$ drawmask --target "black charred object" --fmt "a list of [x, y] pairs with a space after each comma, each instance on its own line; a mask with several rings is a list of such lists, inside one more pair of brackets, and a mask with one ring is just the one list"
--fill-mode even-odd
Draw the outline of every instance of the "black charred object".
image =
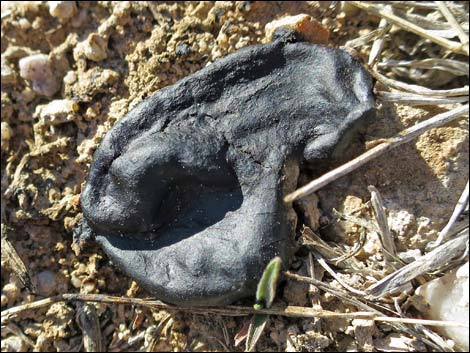
[[96, 240], [116, 266], [160, 299], [174, 304], [197, 305], [223, 305], [254, 294], [263, 270], [272, 257], [280, 256], [287, 264], [294, 249], [293, 237], [295, 224], [292, 220], [292, 206], [283, 203], [283, 196], [296, 186], [296, 168], [302, 164], [314, 165], [334, 157], [347, 147], [355, 130], [375, 112], [371, 78], [365, 69], [345, 51], [303, 42], [289, 42], [280, 38], [271, 43], [248, 47], [219, 60], [148, 98], [131, 111], [108, 132], [95, 154], [86, 185], [80, 197], [84, 217], [79, 237]]

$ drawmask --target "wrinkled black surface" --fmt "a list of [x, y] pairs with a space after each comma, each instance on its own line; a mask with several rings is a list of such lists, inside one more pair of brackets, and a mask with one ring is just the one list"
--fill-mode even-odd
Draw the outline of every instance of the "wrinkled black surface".
[[237, 51], [148, 98], [131, 111], [110, 130], [97, 150], [81, 200], [85, 221], [83, 229], [91, 229], [97, 241], [116, 265], [160, 299], [176, 304], [207, 305], [225, 304], [254, 293], [263, 269], [270, 259], [279, 254], [287, 262], [292, 250], [292, 231], [286, 217], [289, 205], [283, 205], [281, 187], [284, 164], [289, 160], [314, 164], [345, 148], [353, 132], [374, 110], [370, 76], [351, 56], [341, 50], [304, 43], [287, 43], [280, 38], [274, 42]]

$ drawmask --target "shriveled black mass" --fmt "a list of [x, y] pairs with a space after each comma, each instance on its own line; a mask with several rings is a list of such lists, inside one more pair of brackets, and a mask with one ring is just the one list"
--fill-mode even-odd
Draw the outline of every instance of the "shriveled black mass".
[[342, 50], [300, 42], [290, 42], [281, 37], [272, 43], [248, 47], [219, 60], [148, 98], [131, 111], [108, 132], [95, 154], [86, 185], [81, 197], [84, 220], [79, 236], [84, 238], [93, 236], [116, 266], [160, 299], [171, 303], [193, 305], [222, 305], [253, 294], [264, 267], [275, 256], [280, 256], [287, 264], [292, 253], [294, 229], [287, 216], [291, 206], [283, 203], [284, 183], [289, 182], [287, 166], [322, 163], [346, 148], [354, 132], [374, 111], [371, 77], [356, 60]]

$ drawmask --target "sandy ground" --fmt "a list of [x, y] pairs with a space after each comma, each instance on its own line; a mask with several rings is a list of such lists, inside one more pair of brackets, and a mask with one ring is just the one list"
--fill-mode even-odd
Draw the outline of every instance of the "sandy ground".
[[[331, 31], [332, 44], [338, 46], [377, 26], [378, 20], [360, 13], [350, 17], [325, 5], [314, 2], [237, 2], [190, 2], [146, 3], [80, 2], [74, 16], [63, 23], [51, 15], [46, 3], [1, 4], [10, 12], [2, 21], [1, 42], [2, 60], [1, 116], [2, 126], [1, 182], [2, 200], [2, 220], [10, 229], [7, 235], [28, 268], [38, 289], [38, 295], [29, 294], [7, 267], [2, 265], [2, 309], [60, 293], [77, 292], [146, 297], [150, 295], [114, 268], [100, 249], [88, 249], [77, 256], [72, 250], [72, 230], [81, 217], [79, 197], [96, 147], [112, 125], [144, 98], [215, 60], [245, 46], [266, 41], [264, 27], [269, 22], [284, 15], [309, 14], [318, 19]], [[446, 223], [468, 178], [468, 121], [462, 119], [452, 124], [427, 132], [416, 141], [401, 147], [318, 191], [319, 207], [314, 216], [323, 238], [348, 248], [359, 239], [359, 227], [352, 222], [338, 221], [333, 208], [344, 214], [371, 219], [370, 196], [367, 186], [372, 184], [381, 192], [399, 252], [421, 251]], [[120, 305], [96, 305], [105, 348], [116, 351], [148, 347], [160, 323], [165, 323], [153, 349], [191, 351], [234, 349], [233, 338], [247, 319], [174, 313]], [[358, 323], [350, 320], [312, 320], [274, 317], [259, 343], [259, 350], [368, 350], [356, 339]], [[18, 339], [18, 335], [2, 329], [2, 349], [55, 350], [60, 351], [81, 349], [82, 331], [76, 321], [77, 305], [61, 303], [22, 315], [15, 324], [30, 340]], [[443, 110], [389, 105], [379, 106], [377, 119], [357, 139], [343, 162], [358, 154], [379, 139], [390, 136]], [[38, 94], [31, 88], [31, 82], [20, 78], [18, 64], [20, 58], [37, 53], [48, 54], [53, 64], [53, 76], [61, 87], [51, 98]], [[278, 301], [285, 305], [311, 305], [307, 286], [288, 281], [278, 291]], [[394, 335], [406, 342], [410, 350], [427, 350], [423, 344], [384, 325], [376, 324], [370, 331], [376, 346]], [[382, 262], [377, 235], [370, 234], [365, 247], [357, 256], [367, 267], [378, 270]], [[42, 111], [44, 105], [56, 99], [68, 99], [77, 103], [70, 112], [52, 121]], [[108, 38], [104, 46], [95, 45], [96, 54], [104, 57], [98, 61], [90, 60], [81, 45], [91, 33]], [[344, 312], [353, 309], [331, 296], [320, 294], [323, 309]], [[299, 251], [291, 270], [306, 275], [306, 251]], [[348, 283], [359, 288], [368, 284], [352, 275], [345, 275]], [[336, 282], [326, 275], [325, 280]], [[324, 274], [318, 269], [320, 279]]]

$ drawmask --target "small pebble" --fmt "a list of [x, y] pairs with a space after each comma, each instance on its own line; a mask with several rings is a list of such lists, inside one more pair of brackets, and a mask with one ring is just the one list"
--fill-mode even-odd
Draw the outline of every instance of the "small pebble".
[[64, 76], [63, 81], [66, 84], [70, 85], [76, 82], [76, 75], [74, 71], [68, 71], [66, 75]]
[[4, 352], [24, 352], [26, 351], [28, 347], [26, 344], [20, 337], [16, 336], [10, 336], [6, 338], [1, 340], [1, 351]]
[[290, 16], [279, 19], [266, 24], [265, 28], [267, 39], [272, 40], [274, 33], [281, 28], [291, 29], [302, 35], [308, 41], [315, 44], [327, 44], [330, 35], [329, 30], [316, 20], [309, 15], [304, 14], [300, 14], [295, 16]]
[[31, 102], [36, 96], [37, 95], [34, 90], [33, 90], [29, 87], [25, 87], [25, 89], [21, 92], [20, 97], [22, 103], [27, 104]]
[[465, 351], [469, 351], [469, 336], [468, 332], [469, 318], [469, 263], [467, 262], [459, 268], [442, 277], [430, 281], [420, 286], [416, 291], [412, 299], [414, 306], [422, 313], [425, 318], [433, 320], [452, 321], [464, 325], [460, 327], [449, 326], [436, 327], [435, 330], [452, 339], [458, 345], [458, 350]]
[[56, 282], [56, 278], [55, 274], [50, 271], [46, 270], [41, 272], [37, 274], [37, 285], [38, 291], [41, 295], [48, 296], [52, 294], [56, 288], [57, 283]]
[[9, 146], [9, 142], [10, 140], [13, 136], [13, 131], [8, 123], [9, 122], [1, 122], [1, 151], [8, 150]]
[[53, 73], [50, 60], [48, 56], [44, 54], [37, 54], [25, 57], [19, 60], [20, 76], [23, 78], [31, 81], [33, 90], [40, 94], [50, 97], [54, 95], [60, 88], [60, 85]]
[[85, 56], [90, 60], [97, 62], [101, 61], [107, 58], [107, 50], [106, 52], [107, 44], [107, 40], [103, 38], [103, 37], [96, 33], [91, 33], [88, 37], [84, 44], [83, 49]]
[[2, 85], [7, 84], [12, 84], [16, 82], [15, 72], [12, 69], [9, 65], [7, 60], [6, 59], [2, 57], [1, 60], [1, 81]]
[[2, 294], [1, 297], [1, 307], [3, 307], [7, 306], [9, 301], [7, 296], [4, 294]]
[[12, 283], [9, 283], [5, 285], [2, 290], [2, 294], [7, 296], [9, 303], [14, 303], [18, 298], [20, 294], [20, 291], [16, 284]]
[[71, 275], [70, 281], [73, 286], [78, 289], [81, 287], [82, 281], [78, 276], [77, 277], [76, 271], [73, 271]]
[[49, 11], [50, 15], [59, 19], [59, 21], [63, 22], [67, 20], [73, 16], [77, 11], [77, 7], [76, 6], [75, 1], [48, 1], [49, 9]]
[[31, 24], [26, 18], [22, 18], [18, 21], [19, 27], [20, 25], [21, 30], [26, 30], [30, 29], [32, 25]]
[[63, 99], [61, 100], [54, 100], [49, 103], [45, 105], [41, 105], [36, 108], [36, 113], [44, 122], [48, 124], [55, 125], [75, 120], [75, 114], [79, 108], [78, 104], [74, 101], [69, 99]]

